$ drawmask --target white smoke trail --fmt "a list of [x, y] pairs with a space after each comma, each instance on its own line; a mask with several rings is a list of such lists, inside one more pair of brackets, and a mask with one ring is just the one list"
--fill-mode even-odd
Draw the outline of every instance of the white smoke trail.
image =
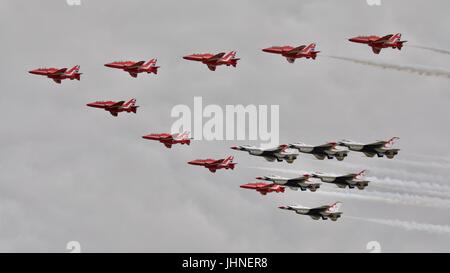
[[381, 63], [351, 58], [346, 57], [332, 56], [328, 55], [327, 57], [339, 60], [341, 60], [355, 63], [365, 65], [382, 68], [385, 69], [389, 69], [406, 72], [408, 73], [421, 75], [426, 76], [431, 76], [442, 77], [450, 79], [450, 71], [443, 70], [439, 69], [432, 69], [422, 68], [410, 66], [404, 66], [393, 64]]
[[419, 48], [417, 49], [422, 49], [438, 53], [450, 55], [450, 51], [442, 49], [439, 49], [431, 47], [415, 45], [407, 45], [408, 47]]
[[390, 204], [397, 204], [409, 206], [427, 207], [432, 208], [446, 209], [450, 209], [450, 200], [436, 197], [430, 197], [426, 196], [409, 194], [401, 193], [394, 193], [363, 190], [365, 191], [339, 191], [331, 189], [326, 189], [322, 187], [314, 194], [319, 194], [335, 196], [337, 197], [363, 200], [376, 201], [385, 203]]
[[425, 223], [420, 223], [412, 221], [412, 222], [397, 220], [383, 219], [365, 218], [350, 216], [344, 216], [347, 218], [364, 221], [394, 227], [401, 228], [408, 231], [419, 231], [426, 232], [434, 234], [450, 234], [450, 226], [446, 225], [440, 225]]

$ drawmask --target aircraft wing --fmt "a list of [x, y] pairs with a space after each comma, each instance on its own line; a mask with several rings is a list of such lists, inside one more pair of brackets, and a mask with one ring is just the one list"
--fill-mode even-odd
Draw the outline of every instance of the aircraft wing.
[[129, 72], [130, 76], [132, 76], [133, 78], [137, 78], [138, 74], [135, 72], [130, 72], [132, 71]]
[[373, 47], [372, 48], [372, 49], [375, 54], [379, 54], [381, 52], [381, 48]]
[[383, 44], [388, 41], [389, 41], [389, 40], [393, 35], [391, 34], [389, 35], [387, 35], [378, 39], [379, 40], [376, 40], [372, 43], [377, 44]]
[[119, 116], [118, 115], [118, 113], [116, 112], [110, 111], [110, 114], [114, 116], [115, 117]]
[[290, 51], [287, 52], [287, 54], [296, 54], [302, 51], [302, 50], [307, 46], [304, 45], [300, 46], [290, 50]]
[[60, 75], [64, 74], [67, 70], [67, 68], [64, 68], [60, 69], [50, 74], [53, 75]]
[[140, 61], [138, 62], [137, 62], [131, 65], [127, 66], [127, 68], [138, 68], [142, 66], [145, 62], [146, 61]]
[[207, 65], [209, 70], [214, 71], [216, 70], [216, 66], [214, 65]]
[[61, 79], [55, 78], [53, 78], [53, 81], [59, 84], [61, 84]]
[[115, 109], [120, 107], [126, 102], [124, 101], [120, 101], [118, 102], [117, 102], [114, 104], [108, 107], [108, 109]]
[[226, 53], [224, 52], [220, 52], [222, 53], [219, 53], [213, 56], [208, 59], [207, 58], [207, 62], [211, 63], [215, 63], [219, 61]]

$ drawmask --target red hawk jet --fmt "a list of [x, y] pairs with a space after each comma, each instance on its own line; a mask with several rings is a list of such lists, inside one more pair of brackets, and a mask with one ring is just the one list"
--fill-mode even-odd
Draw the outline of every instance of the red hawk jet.
[[173, 144], [180, 144], [184, 145], [185, 144], [190, 145], [191, 139], [189, 136], [189, 133], [190, 132], [186, 131], [180, 134], [178, 133], [172, 134], [165, 133], [157, 134], [150, 134], [142, 137], [142, 138], [150, 140], [155, 140], [160, 142], [164, 144], [167, 148], [171, 148]]
[[152, 73], [157, 74], [159, 66], [156, 66], [157, 59], [152, 59], [147, 62], [143, 61], [133, 62], [135, 61], [126, 61], [114, 62], [105, 64], [106, 67], [121, 69], [129, 73], [132, 77], [136, 78], [137, 77], [139, 73], [143, 73], [145, 72], [149, 74]]
[[224, 159], [217, 159], [219, 160], [213, 159], [199, 159], [191, 161], [188, 162], [188, 164], [200, 166], [203, 166], [213, 173], [214, 173], [219, 169], [232, 169], [232, 171], [237, 163], [233, 163], [234, 156], [229, 156]]
[[280, 193], [285, 191], [285, 188], [282, 186], [278, 185], [274, 183], [266, 183], [258, 182], [256, 183], [250, 183], [242, 185], [239, 187], [246, 189], [251, 189], [255, 190], [261, 194], [262, 195], [266, 195], [267, 193], [274, 192]]
[[135, 106], [136, 100], [137, 99], [130, 99], [128, 102], [122, 101], [117, 102], [113, 101], [97, 101], [92, 103], [88, 103], [87, 106], [97, 108], [104, 109], [105, 111], [109, 111], [113, 116], [117, 117], [119, 112], [126, 112], [130, 113], [131, 112], [136, 113], [139, 106]]
[[302, 45], [294, 48], [294, 47], [288, 45], [282, 46], [274, 46], [267, 48], [261, 50], [268, 53], [279, 54], [286, 58], [289, 63], [294, 63], [296, 58], [304, 58], [311, 59], [309, 58], [315, 59], [320, 51], [315, 51], [316, 43], [312, 43], [308, 45]]
[[207, 66], [211, 71], [215, 71], [217, 66], [223, 65], [236, 67], [237, 65], [237, 61], [241, 59], [235, 58], [236, 54], [235, 50], [230, 52], [226, 53], [225, 52], [219, 53], [215, 55], [209, 53], [201, 54], [194, 54], [186, 56], [183, 57], [183, 59], [202, 62], [202, 63], [207, 65]]
[[401, 49], [406, 41], [400, 41], [401, 37], [401, 36], [400, 32], [396, 34], [390, 34], [383, 37], [375, 36], [376, 35], [368, 36], [360, 36], [348, 39], [352, 42], [366, 44], [370, 46], [375, 54], [379, 54], [383, 48], [391, 48], [401, 50]]
[[58, 69], [60, 68], [40, 68], [29, 71], [29, 73], [37, 75], [47, 76], [47, 77], [52, 79], [55, 83], [61, 84], [61, 81], [65, 79], [76, 80], [80, 81], [80, 77], [82, 73], [79, 73], [80, 66], [76, 65], [70, 69], [64, 68]]

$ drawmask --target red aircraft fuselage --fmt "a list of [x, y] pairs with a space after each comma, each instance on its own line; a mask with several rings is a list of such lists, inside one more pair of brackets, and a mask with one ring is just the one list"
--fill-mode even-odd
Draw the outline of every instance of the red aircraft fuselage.
[[186, 133], [180, 134], [174, 134], [162, 133], [160, 134], [151, 134], [143, 136], [142, 138], [150, 140], [153, 140], [158, 141], [164, 144], [167, 148], [171, 148], [173, 144], [179, 144], [183, 145], [185, 144], [190, 145], [191, 140], [188, 135], [184, 134]]
[[113, 101], [98, 101], [90, 103], [87, 104], [87, 106], [95, 108], [103, 109], [111, 113], [111, 115], [116, 116], [121, 112], [126, 112], [130, 113], [131, 112], [136, 113], [139, 106], [135, 106], [136, 100], [137, 99], [130, 99], [128, 102], [122, 101], [117, 102]]
[[402, 34], [399, 33], [395, 34], [390, 34], [382, 37], [373, 35], [371, 36], [359, 36], [352, 38], [348, 40], [355, 43], [360, 43], [369, 45], [372, 49], [375, 54], [379, 54], [382, 48], [391, 48], [395, 49], [396, 48], [400, 50], [402, 49], [403, 45], [403, 44], [408, 41], [401, 41], [401, 35]]
[[233, 163], [233, 156], [229, 156], [224, 159], [217, 159], [219, 160], [213, 159], [200, 159], [189, 161], [188, 164], [193, 165], [199, 166], [203, 166], [208, 169], [212, 172], [214, 173], [219, 169], [227, 169], [225, 170], [232, 169], [232, 171], [237, 163]]
[[79, 70], [80, 66], [76, 65], [70, 69], [64, 68], [40, 68], [32, 70], [28, 72], [35, 75], [47, 76], [46, 77], [50, 78], [57, 83], [60, 84], [62, 80], [67, 79], [80, 81], [80, 77], [82, 73], [79, 73]]
[[285, 187], [272, 183], [273, 184], [258, 182], [254, 183], [250, 183], [239, 186], [242, 188], [249, 189], [257, 190], [256, 191], [263, 195], [266, 195], [267, 193], [274, 192], [280, 193], [285, 191]]
[[303, 45], [298, 47], [288, 46], [290, 45], [280, 46], [274, 46], [267, 48], [261, 50], [268, 53], [278, 54], [282, 55], [284, 58], [285, 56], [288, 61], [288, 62], [292, 63], [296, 60], [294, 59], [302, 58], [311, 59], [309, 58], [315, 59], [320, 51], [315, 51], [316, 43], [312, 43], [308, 45]]
[[227, 53], [223, 52], [215, 55], [210, 53], [200, 54], [195, 54], [184, 56], [183, 59], [194, 61], [202, 62], [202, 63], [207, 65], [210, 70], [215, 71], [216, 67], [222, 65], [230, 66], [236, 67], [238, 62], [239, 58], [235, 58], [236, 54], [235, 50]]
[[151, 74], [149, 73], [157, 74], [159, 66], [156, 66], [157, 59], [152, 59], [147, 62], [141, 61], [136, 62], [134, 61], [125, 61], [113, 62], [105, 64], [105, 66], [110, 68], [121, 69], [129, 73], [131, 76], [136, 78], [139, 73], [146, 73]]

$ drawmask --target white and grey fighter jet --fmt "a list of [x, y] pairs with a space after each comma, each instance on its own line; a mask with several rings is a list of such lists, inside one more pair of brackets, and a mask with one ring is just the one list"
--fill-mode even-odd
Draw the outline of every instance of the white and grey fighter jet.
[[292, 150], [288, 150], [289, 146], [285, 144], [280, 145], [275, 147], [268, 148], [264, 148], [252, 146], [248, 145], [236, 146], [231, 147], [231, 149], [243, 151], [247, 151], [251, 155], [264, 157], [267, 161], [272, 162], [276, 160], [281, 163], [284, 159], [288, 163], [293, 163], [298, 157], [299, 153]]
[[312, 174], [312, 177], [320, 179], [322, 182], [335, 184], [340, 188], [344, 188], [348, 187], [348, 188], [352, 189], [356, 187], [360, 190], [362, 190], [366, 187], [367, 187], [370, 181], [363, 179], [364, 173], [365, 175], [366, 170], [364, 170], [358, 173], [352, 173], [344, 175], [338, 175], [328, 174], [317, 172]]
[[318, 188], [320, 188], [321, 183], [313, 182], [309, 181], [309, 178], [312, 176], [308, 174], [301, 175], [303, 176], [292, 178], [287, 178], [275, 175], [265, 176], [261, 177], [257, 177], [255, 178], [259, 180], [270, 181], [276, 184], [283, 186], [288, 187], [292, 190], [296, 190], [300, 189], [302, 191], [306, 191], [308, 188], [311, 192], [315, 192]]
[[331, 159], [335, 158], [341, 162], [347, 155], [349, 151], [348, 150], [336, 147], [338, 143], [334, 142], [330, 142], [319, 146], [314, 146], [299, 142], [296, 143], [290, 144], [289, 143], [289, 147], [297, 150], [302, 153], [306, 153], [314, 155], [317, 159], [322, 160], [326, 158]]
[[297, 214], [306, 215], [310, 216], [312, 219], [317, 220], [321, 219], [325, 220], [329, 219], [333, 221], [335, 221], [339, 218], [340, 218], [343, 212], [339, 211], [339, 210], [342, 204], [341, 202], [336, 202], [336, 203], [329, 205], [324, 205], [319, 207], [313, 208], [304, 207], [299, 205], [285, 206], [281, 206], [279, 207], [280, 209], [289, 210], [295, 211]]
[[350, 140], [343, 140], [339, 142], [340, 147], [341, 146], [347, 147], [349, 150], [364, 153], [368, 157], [374, 157], [376, 154], [379, 158], [385, 156], [390, 159], [394, 158], [395, 155], [397, 155], [400, 149], [391, 148], [395, 141], [399, 139], [398, 137], [394, 137], [388, 140], [382, 140], [367, 144], [358, 143]]

